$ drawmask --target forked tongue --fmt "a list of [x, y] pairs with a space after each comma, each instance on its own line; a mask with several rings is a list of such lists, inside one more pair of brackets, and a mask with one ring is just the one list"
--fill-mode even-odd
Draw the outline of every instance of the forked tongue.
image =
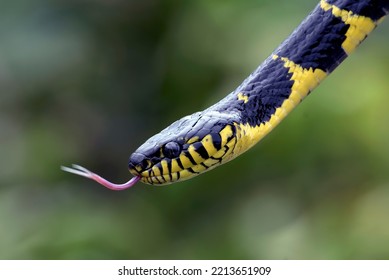
[[73, 164], [72, 168], [61, 166], [61, 168], [63, 171], [71, 173], [88, 178], [95, 181], [100, 184], [109, 189], [117, 191], [127, 189], [133, 186], [139, 181], [141, 177], [140, 176], [136, 176], [131, 179], [127, 182], [123, 184], [115, 184], [107, 180], [96, 174], [81, 166]]

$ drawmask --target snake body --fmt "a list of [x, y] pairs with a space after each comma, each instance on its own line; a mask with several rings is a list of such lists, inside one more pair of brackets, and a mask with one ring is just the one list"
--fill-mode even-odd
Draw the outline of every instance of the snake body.
[[356, 48], [389, 12], [389, 0], [322, 0], [285, 41], [235, 90], [217, 103], [206, 109], [180, 119], [149, 139], [129, 157], [129, 170], [136, 177], [126, 185], [110, 185], [93, 173], [77, 165], [75, 169], [63, 168], [66, 170], [93, 179], [114, 189], [121, 189], [129, 187], [139, 180], [147, 184], [158, 185], [167, 184], [191, 178], [231, 160], [246, 151], [258, 142], [283, 120], [292, 110]]
[[389, 0], [321, 0], [317, 6], [289, 37], [234, 91], [217, 103], [203, 111], [185, 117], [175, 122], [148, 140], [131, 155], [129, 161], [129, 171], [145, 183], [161, 185], [187, 179], [209, 170], [236, 157], [246, 151], [259, 141], [275, 127], [325, 78], [359, 45], [384, 17], [389, 12]]

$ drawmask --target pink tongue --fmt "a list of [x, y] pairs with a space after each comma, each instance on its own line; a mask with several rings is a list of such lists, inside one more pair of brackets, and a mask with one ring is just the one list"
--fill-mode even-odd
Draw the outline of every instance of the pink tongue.
[[115, 184], [110, 182], [98, 175], [81, 166], [72, 164], [72, 168], [61, 166], [61, 170], [71, 173], [91, 179], [104, 186], [109, 189], [117, 191], [127, 189], [133, 186], [139, 181], [141, 177], [140, 176], [136, 176], [131, 179], [127, 182], [123, 184]]

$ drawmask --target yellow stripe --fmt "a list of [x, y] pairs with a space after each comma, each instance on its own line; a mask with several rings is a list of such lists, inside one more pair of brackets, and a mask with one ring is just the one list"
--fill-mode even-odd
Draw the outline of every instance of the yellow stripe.
[[189, 177], [193, 177], [194, 174], [188, 171], [188, 170], [184, 170], [180, 172], [180, 179], [184, 179]]
[[165, 174], [169, 174], [169, 171], [167, 162], [164, 160], [162, 160], [161, 163], [162, 171], [162, 175]]
[[199, 139], [199, 137], [197, 136], [195, 136], [191, 138], [187, 141], [187, 144], [191, 144], [198, 141]]
[[203, 161], [203, 159], [200, 155], [200, 154], [196, 152], [194, 147], [192, 144], [190, 147], [189, 145], [188, 151], [196, 163], [199, 163]]
[[173, 172], [171, 173], [172, 177], [172, 182], [176, 181], [178, 179], [178, 175], [177, 172]]
[[159, 169], [156, 165], [154, 166], [153, 166], [152, 170], [155, 176], [157, 176], [161, 175], [160, 167]]
[[281, 122], [281, 120], [287, 116], [308, 94], [311, 91], [327, 76], [327, 73], [319, 69], [305, 68], [284, 57], [280, 57], [276, 55], [272, 55], [274, 60], [281, 59], [284, 63], [284, 67], [289, 69], [288, 72], [292, 74], [291, 79], [294, 81], [289, 98], [285, 99], [281, 106], [277, 109], [268, 122], [260, 124], [259, 126], [253, 127], [248, 124], [235, 123], [235, 125], [237, 132], [237, 137], [240, 138], [236, 145], [234, 154], [241, 154], [250, 148], [259, 141]]
[[325, 11], [332, 9], [332, 14], [337, 17], [341, 19], [345, 24], [350, 25], [345, 35], [347, 39], [342, 43], [342, 47], [348, 55], [357, 47], [376, 26], [376, 23], [371, 19], [367, 17], [359, 15], [354, 14], [350, 11], [340, 9], [334, 5], [328, 3], [324, 0], [321, 0], [320, 4], [322, 9]]
[[208, 159], [202, 163], [209, 167], [213, 166], [214, 165], [219, 163], [219, 160], [215, 160], [215, 159], [210, 158]]
[[216, 154], [217, 150], [214, 146], [212, 136], [209, 134], [203, 138], [201, 142], [206, 150], [209, 156], [212, 156], [215, 152]]
[[222, 130], [221, 130], [219, 134], [220, 134], [222, 142], [221, 141], [221, 145], [222, 147], [226, 145], [228, 138], [230, 138], [233, 134], [232, 127], [230, 125], [226, 125], [226, 127]]
[[170, 182], [171, 180], [169, 174], [165, 174], [165, 175], [160, 176], [163, 177], [163, 178], [166, 182]]
[[223, 146], [221, 150], [220, 150], [212, 156], [219, 159], [222, 158], [222, 161], [225, 162], [233, 158], [233, 154], [232, 153], [234, 149], [237, 139], [238, 138], [234, 137], [227, 143], [226, 143], [225, 147]]
[[193, 165], [189, 159], [190, 158], [188, 158], [183, 154], [181, 154], [179, 158], [183, 167], [186, 168], [188, 168], [192, 166]]
[[223, 161], [227, 161], [233, 158], [234, 156], [234, 150], [237, 140], [236, 136], [235, 138], [231, 139], [231, 141], [230, 141], [225, 145], [229, 148], [225, 155], [225, 158], [223, 158]]
[[193, 171], [198, 172], [202, 172], [206, 170], [207, 170], [207, 168], [199, 164], [200, 165], [193, 166], [192, 169]]
[[[160, 177], [162, 176], [157, 176], [157, 177], [152, 177], [151, 176], [151, 180], [154, 182], [152, 183], [156, 183], [159, 184], [163, 182], [162, 178]], [[157, 178], [158, 177], [160, 179], [159, 182]]]
[[[225, 149], [227, 148], [222, 147], [222, 149], [218, 151], [218, 152], [213, 155], [214, 158], [218, 159], [222, 158], [225, 154]], [[224, 161], [224, 158], [223, 159]]]
[[[308, 95], [308, 93], [312, 91], [327, 75], [327, 73], [320, 69], [313, 70], [313, 68], [306, 69], [295, 63], [287, 58], [282, 57], [281, 60], [285, 62], [284, 65], [285, 68], [289, 68], [289, 73], [292, 73], [292, 76], [290, 80], [294, 81], [289, 98], [284, 101], [281, 107], [285, 109], [288, 113]], [[290, 104], [287, 106], [284, 105], [286, 100], [291, 100], [294, 105], [291, 109]]]
[[172, 159], [171, 165], [172, 163], [171, 169], [172, 173], [181, 171], [182, 170], [180, 166], [178, 164], [176, 159]]
[[244, 101], [244, 103], [247, 103], [248, 101], [248, 96], [247, 96], [242, 93], [238, 93], [237, 98], [238, 96], [238, 100]]

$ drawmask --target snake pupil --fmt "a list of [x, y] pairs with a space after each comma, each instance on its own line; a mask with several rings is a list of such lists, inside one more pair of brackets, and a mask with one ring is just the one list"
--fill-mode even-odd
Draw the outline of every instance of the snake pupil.
[[181, 148], [179, 144], [175, 142], [168, 142], [163, 148], [163, 153], [165, 157], [170, 158], [174, 158], [178, 157], [181, 151]]

